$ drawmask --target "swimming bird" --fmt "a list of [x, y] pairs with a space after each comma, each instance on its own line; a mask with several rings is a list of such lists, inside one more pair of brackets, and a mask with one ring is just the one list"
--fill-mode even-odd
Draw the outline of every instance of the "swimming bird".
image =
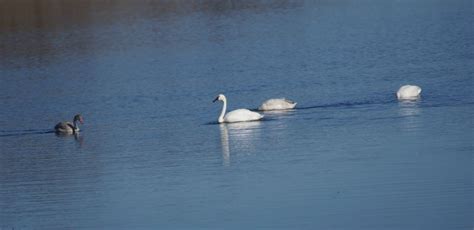
[[271, 99], [267, 100], [261, 104], [261, 105], [258, 109], [262, 111], [269, 110], [284, 110], [291, 109], [295, 108], [295, 107], [297, 103], [293, 101], [284, 98], [280, 98], [278, 99]]
[[71, 122], [59, 122], [54, 128], [56, 133], [61, 134], [74, 134], [80, 131], [79, 127], [78, 122], [82, 124], [83, 124], [83, 119], [81, 115], [79, 114], [78, 114], [74, 116], [72, 124]]
[[405, 85], [401, 87], [400, 87], [396, 94], [398, 99], [400, 100], [404, 100], [406, 99], [410, 100], [417, 99], [422, 91], [420, 87], [415, 85]]
[[221, 113], [218, 119], [219, 124], [220, 123], [225, 123], [223, 122], [229, 123], [233, 122], [254, 121], [259, 120], [263, 118], [264, 116], [256, 112], [253, 112], [247, 109], [240, 109], [234, 110], [226, 114], [227, 101], [225, 96], [223, 94], [219, 94], [213, 101], [214, 102], [219, 101], [223, 101], [223, 105]]

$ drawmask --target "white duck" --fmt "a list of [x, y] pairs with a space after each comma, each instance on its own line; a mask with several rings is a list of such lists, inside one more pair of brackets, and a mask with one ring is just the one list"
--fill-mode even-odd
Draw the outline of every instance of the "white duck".
[[271, 110], [284, 110], [291, 109], [295, 108], [295, 107], [297, 103], [293, 101], [283, 98], [279, 98], [281, 99], [271, 99], [267, 100], [261, 104], [261, 105], [258, 109], [262, 111]]
[[226, 114], [227, 101], [225, 96], [223, 94], [219, 94], [213, 101], [213, 102], [218, 101], [223, 101], [223, 105], [221, 113], [218, 119], [218, 122], [221, 123], [243, 122], [244, 121], [254, 121], [262, 119], [264, 116], [256, 112], [253, 112], [247, 109], [240, 109], [234, 110]]
[[76, 114], [78, 115], [75, 115], [72, 123], [70, 122], [59, 122], [54, 128], [56, 133], [61, 134], [75, 134], [80, 131], [79, 127], [78, 122], [82, 124], [83, 124], [83, 119], [81, 115], [80, 114]]
[[400, 87], [398, 91], [397, 92], [397, 97], [399, 100], [403, 100], [407, 99], [410, 100], [417, 99], [422, 91], [420, 87], [415, 85], [405, 85], [401, 87]]

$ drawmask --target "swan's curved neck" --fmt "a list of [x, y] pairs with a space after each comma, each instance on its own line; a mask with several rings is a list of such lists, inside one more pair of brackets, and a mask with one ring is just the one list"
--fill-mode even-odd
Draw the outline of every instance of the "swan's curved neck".
[[73, 121], [74, 130], [72, 131], [76, 132], [80, 130], [79, 129], [78, 121], [76, 120]]
[[221, 113], [218, 119], [218, 121], [219, 123], [223, 123], [224, 121], [224, 116], [226, 111], [227, 101], [226, 103], [226, 98], [224, 97], [222, 101], [223, 101], [223, 105]]

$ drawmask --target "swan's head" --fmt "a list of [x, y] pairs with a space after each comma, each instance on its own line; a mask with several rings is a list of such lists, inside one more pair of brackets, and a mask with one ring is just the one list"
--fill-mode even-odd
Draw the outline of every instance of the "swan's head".
[[223, 94], [219, 94], [213, 101], [213, 102], [220, 101], [224, 101], [226, 98]]
[[75, 115], [73, 120], [74, 122], [79, 121], [82, 125], [84, 121], [82, 116], [80, 114], [76, 114], [78, 115]]

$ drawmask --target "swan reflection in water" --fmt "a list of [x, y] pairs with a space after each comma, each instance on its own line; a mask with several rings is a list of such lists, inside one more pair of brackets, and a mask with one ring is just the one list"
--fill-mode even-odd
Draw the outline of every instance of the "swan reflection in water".
[[58, 137], [65, 138], [70, 138], [74, 137], [75, 141], [78, 143], [79, 147], [83, 147], [84, 141], [84, 137], [81, 133], [77, 132], [79, 133], [69, 134], [60, 133], [56, 133], [54, 134]]
[[228, 165], [230, 164], [230, 154], [229, 139], [228, 130], [226, 126], [226, 124], [221, 124], [223, 123], [219, 124], [220, 128], [221, 146], [222, 148], [223, 164], [227, 166]]
[[221, 144], [222, 150], [223, 164], [227, 166], [230, 164], [231, 146], [232, 143], [232, 150], [234, 153], [245, 152], [249, 152], [249, 150], [254, 149], [257, 137], [260, 131], [260, 121], [255, 121], [253, 122], [247, 122], [229, 123], [219, 124], [220, 130]]
[[403, 120], [402, 121], [402, 128], [406, 130], [411, 131], [418, 129], [421, 121], [419, 115], [421, 115], [420, 101], [418, 100], [413, 100], [411, 101], [400, 101], [398, 102], [399, 108], [398, 112], [400, 116]]

